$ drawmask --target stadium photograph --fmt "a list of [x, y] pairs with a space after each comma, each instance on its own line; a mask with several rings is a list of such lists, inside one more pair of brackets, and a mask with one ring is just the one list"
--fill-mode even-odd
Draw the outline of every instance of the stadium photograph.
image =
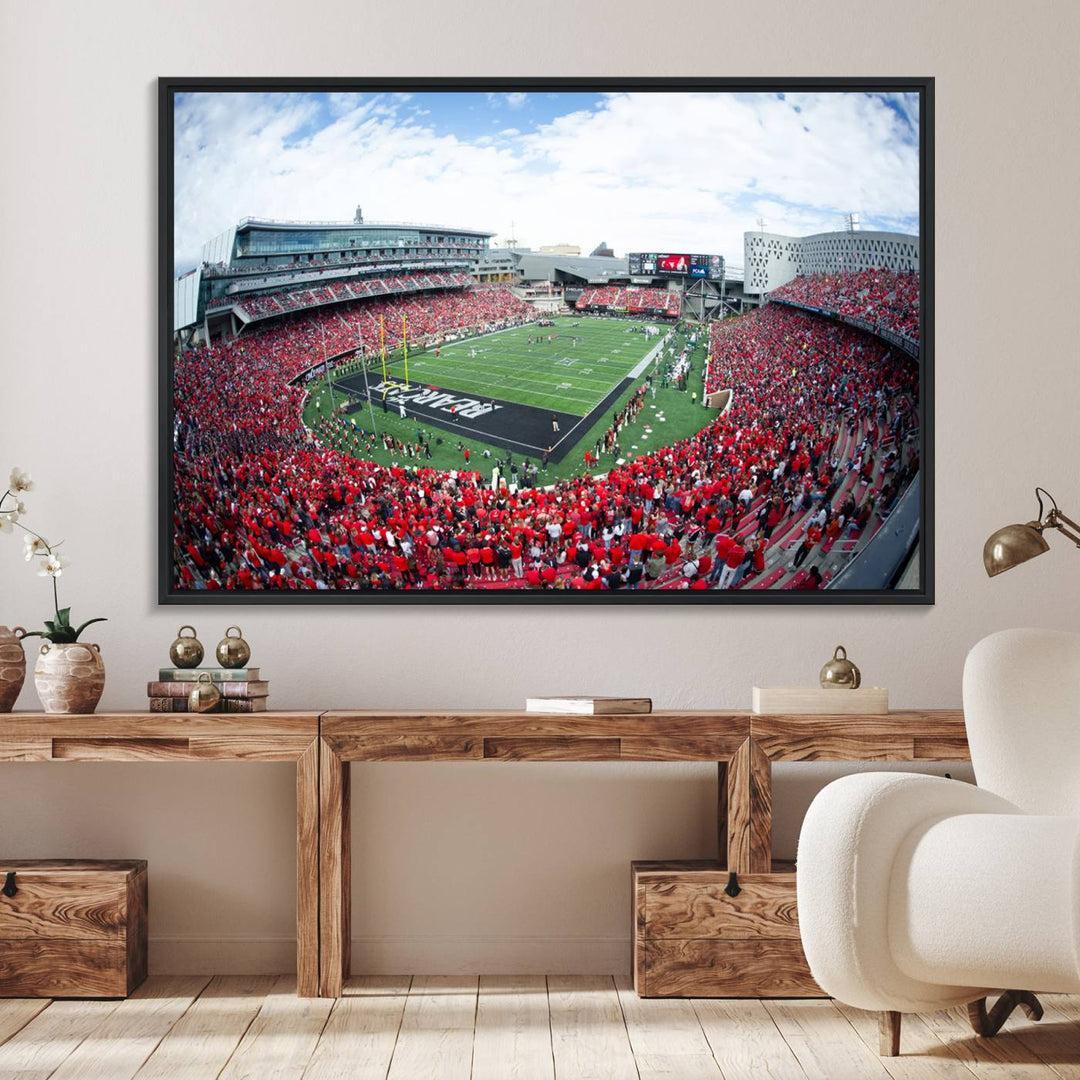
[[472, 601], [777, 603], [932, 602], [929, 313], [930, 88], [918, 82], [759, 85], [522, 81], [510, 87], [464, 80], [388, 84], [161, 80], [162, 363], [161, 601], [168, 602]]

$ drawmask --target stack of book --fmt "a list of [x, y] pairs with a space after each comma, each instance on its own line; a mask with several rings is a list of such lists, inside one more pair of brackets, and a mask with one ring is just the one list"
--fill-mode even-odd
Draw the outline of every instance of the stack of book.
[[269, 687], [268, 681], [261, 680], [259, 668], [162, 668], [159, 672], [159, 679], [148, 683], [149, 708], [151, 712], [189, 712], [188, 695], [201, 674], [209, 674], [222, 700], [214, 711], [232, 713], [251, 713], [265, 711], [267, 707]]

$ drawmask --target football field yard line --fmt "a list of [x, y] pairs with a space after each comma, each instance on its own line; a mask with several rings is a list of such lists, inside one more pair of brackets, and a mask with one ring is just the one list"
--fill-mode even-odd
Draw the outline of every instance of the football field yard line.
[[[542, 384], [551, 389], [546, 392], [531, 390], [522, 386], [518, 376], [489, 376], [481, 380], [455, 379], [453, 371], [429, 371], [424, 378], [410, 377], [410, 383], [429, 383], [464, 393], [473, 393], [480, 397], [501, 397], [508, 400], [518, 400], [525, 395], [531, 400], [520, 402], [524, 404], [538, 404], [556, 411], [567, 411], [568, 404], [586, 408], [595, 399], [592, 394], [587, 397], [566, 391], [556, 391], [556, 383], [550, 382]], [[462, 381], [469, 382], [481, 382], [483, 390], [472, 390], [461, 385]], [[499, 389], [512, 391], [509, 393], [495, 393]]]
[[[432, 348], [409, 357], [409, 385], [422, 388], [429, 386], [448, 393], [500, 401], [508, 408], [516, 406], [557, 416], [563, 430], [550, 432], [547, 418], [500, 430], [465, 421], [443, 424], [405, 402], [405, 416], [413, 419], [495, 448], [502, 446], [538, 456], [550, 449], [553, 461], [561, 462], [594, 426], [599, 432], [613, 410], [662, 347], [663, 340], [629, 329], [649, 323], [563, 317], [551, 328], [538, 328], [554, 334], [554, 339], [530, 347], [525, 340], [538, 334], [536, 324], [525, 324], [440, 345], [437, 359]], [[363, 404], [366, 413], [368, 400], [388, 411], [369, 387], [367, 394], [351, 374], [352, 387], [333, 379], [332, 388]], [[404, 387], [401, 354], [388, 363], [388, 379]], [[367, 378], [382, 381], [378, 361], [367, 370]], [[390, 409], [396, 419], [399, 407], [391, 402]], [[548, 444], [547, 435], [558, 438]]]
[[[495, 386], [512, 386], [517, 389], [528, 390], [528, 384], [544, 388], [533, 392], [560, 400], [572, 398], [586, 404], [593, 399], [592, 393], [587, 396], [577, 394], [577, 383], [570, 392], [556, 392], [559, 376], [565, 376], [566, 370], [573, 374], [572, 369], [561, 369], [545, 375], [534, 367], [530, 367], [523, 371], [505, 363], [479, 364], [471, 360], [467, 363], [458, 363], [452, 356], [453, 367], [444, 366], [442, 362], [417, 364], [410, 374], [410, 381], [430, 381], [436, 384], [453, 383], [456, 374], [472, 381]], [[582, 388], [594, 388], [598, 390], [610, 384], [612, 380], [597, 380], [579, 375], [579, 382], [585, 384]]]
[[[468, 356], [465, 350], [475, 349], [475, 338], [444, 347], [438, 361], [429, 354], [415, 361], [409, 380], [450, 387], [461, 392], [503, 398], [562, 412], [581, 410], [586, 416], [627, 374], [629, 368], [645, 362], [621, 358], [614, 362], [607, 358], [609, 376], [601, 379], [581, 373], [581, 366], [599, 365], [600, 353], [613, 351], [609, 342], [585, 341], [587, 347], [571, 366], [557, 363], [562, 357], [538, 355], [530, 348], [515, 350], [513, 341], [504, 338], [497, 355], [485, 358]], [[522, 335], [524, 328], [518, 327], [497, 333]], [[570, 388], [558, 389], [562, 382], [571, 382]], [[615, 336], [622, 338], [623, 331], [621, 327]]]

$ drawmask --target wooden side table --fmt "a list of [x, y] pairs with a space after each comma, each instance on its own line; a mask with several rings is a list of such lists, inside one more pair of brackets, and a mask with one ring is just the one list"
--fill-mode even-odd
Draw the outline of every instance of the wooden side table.
[[718, 763], [717, 858], [724, 865], [733, 842], [730, 832], [733, 827], [740, 838], [745, 828], [743, 816], [728, 817], [729, 804], [740, 804], [744, 772], [729, 770], [729, 762], [748, 760], [749, 718], [745, 712], [655, 712], [650, 714], [593, 717], [549, 716], [517, 711], [454, 712], [329, 712], [323, 714], [321, 748], [320, 942], [321, 946], [321, 994], [339, 997], [350, 966], [349, 764], [354, 761], [460, 761], [639, 762], [706, 761]]
[[317, 996], [319, 987], [318, 892], [319, 856], [319, 712], [267, 712], [255, 714], [104, 713], [88, 715], [57, 715], [18, 712], [0, 716], [0, 762], [144, 762], [167, 761], [296, 762], [297, 852], [297, 976], [299, 996]]

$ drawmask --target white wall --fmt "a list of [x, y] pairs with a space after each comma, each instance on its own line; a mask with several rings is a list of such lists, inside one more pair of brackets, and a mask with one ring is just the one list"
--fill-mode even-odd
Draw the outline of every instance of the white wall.
[[[982, 635], [1007, 625], [1073, 626], [1080, 562], [1063, 543], [1042, 560], [990, 583], [979, 564], [983, 537], [1003, 522], [1030, 517], [1036, 481], [1056, 492], [1066, 509], [1080, 506], [1076, 315], [1080, 218], [1075, 212], [1080, 105], [1074, 64], [1080, 8], [1069, 0], [1016, 5], [1002, 0], [758, 2], [743, 25], [700, 2], [672, 18], [653, 2], [513, 4], [261, 0], [73, 3], [0, 1], [0, 311], [0, 470], [17, 463], [36, 474], [32, 522], [67, 541], [73, 563], [62, 584], [77, 617], [110, 616], [97, 634], [110, 668], [103, 708], [136, 708], [179, 623], [193, 620], [208, 643], [232, 620], [241, 624], [282, 708], [512, 706], [532, 692], [650, 693], [659, 706], [748, 706], [751, 685], [810, 681], [838, 641], [846, 643], [870, 682], [889, 685], [895, 706], [957, 705], [964, 652]], [[551, 608], [159, 609], [155, 604], [156, 400], [156, 75], [472, 74], [931, 75], [937, 76], [937, 604], [934, 608], [561, 610]], [[356, 766], [356, 953], [370, 969], [606, 969], [627, 961], [629, 859], [710, 854], [714, 773], [710, 767], [412, 765]], [[41, 855], [139, 856], [151, 859], [156, 968], [285, 966], [292, 932], [292, 778], [286, 766], [6, 766], [0, 769], [0, 858]], [[35, 623], [47, 614], [47, 588], [22, 562], [11, 537], [0, 537], [0, 623]], [[801, 811], [825, 769], [782, 769], [777, 794], [777, 848], [791, 852]], [[1029, 295], [1021, 268], [1035, 266], [1041, 288]], [[19, 706], [37, 705], [28, 685]]]

